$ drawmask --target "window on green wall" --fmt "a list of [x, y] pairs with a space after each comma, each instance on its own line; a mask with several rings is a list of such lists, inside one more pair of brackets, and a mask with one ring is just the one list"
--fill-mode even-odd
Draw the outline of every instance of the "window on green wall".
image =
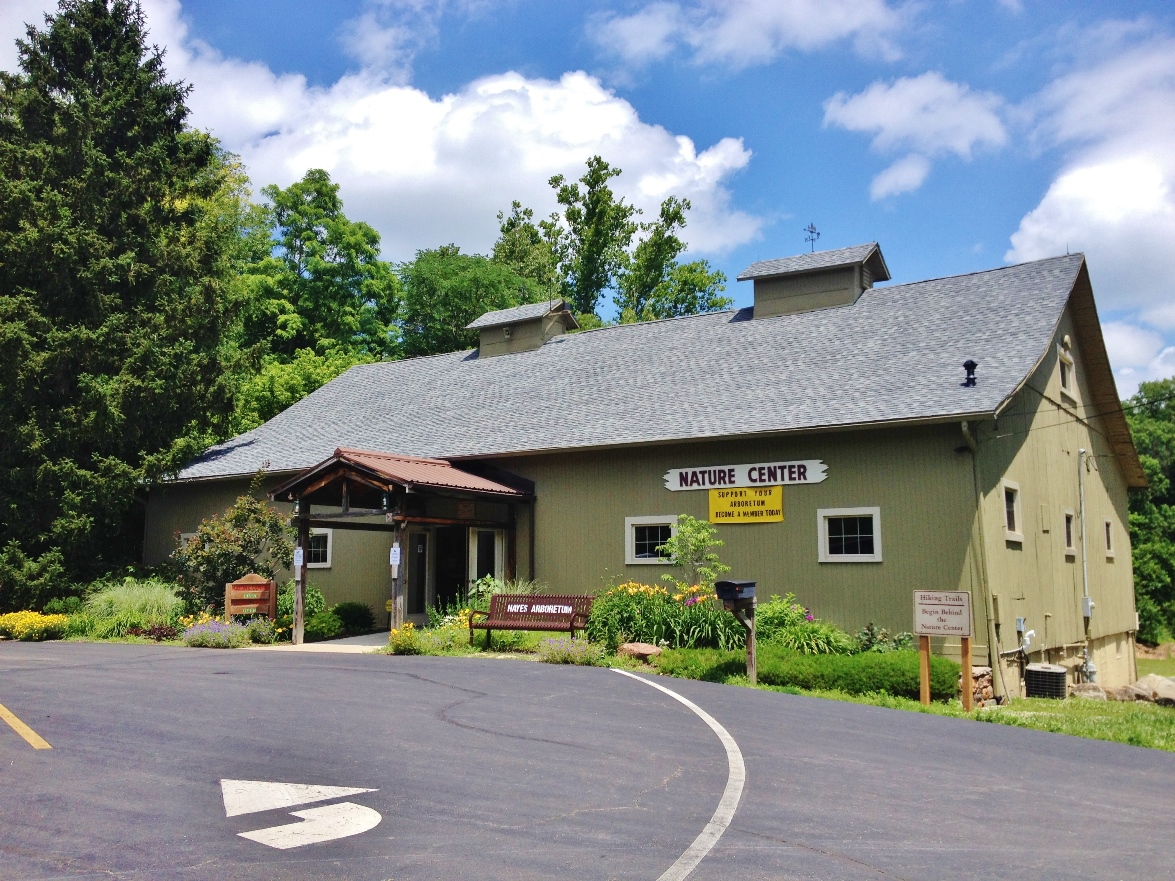
[[667, 561], [659, 552], [659, 548], [676, 533], [676, 516], [672, 515], [625, 517], [625, 549], [626, 565], [663, 564]]
[[882, 562], [881, 546], [880, 507], [862, 507], [856, 508], [818, 509], [819, 562]]
[[1006, 541], [1017, 542], [1023, 542], [1023, 522], [1019, 484], [1008, 480], [1002, 480], [1001, 488]]
[[311, 531], [306, 557], [306, 563], [309, 568], [330, 568], [332, 564], [333, 536], [333, 530], [327, 529], [316, 529]]

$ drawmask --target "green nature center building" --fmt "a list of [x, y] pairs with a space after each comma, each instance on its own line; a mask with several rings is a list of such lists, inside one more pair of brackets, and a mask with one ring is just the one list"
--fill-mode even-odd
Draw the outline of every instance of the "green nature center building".
[[[392, 594], [388, 553], [399, 539], [409, 619], [457, 597], [481, 575], [538, 579], [560, 593], [595, 592], [610, 578], [655, 583], [667, 569], [655, 552], [683, 513], [715, 522], [732, 577], [758, 581], [760, 598], [793, 591], [817, 615], [854, 632], [869, 621], [893, 631], [911, 630], [913, 590], [963, 590], [972, 592], [974, 662], [996, 664], [1031, 629], [1030, 659], [1062, 665], [1076, 682], [1087, 649], [1102, 684], [1133, 682], [1135, 613], [1127, 512], [1127, 490], [1146, 485], [1111, 374], [1084, 256], [1075, 254], [971, 274], [878, 288], [890, 276], [878, 245], [867, 245], [756, 263], [738, 278], [754, 281], [754, 307], [580, 332], [560, 300], [491, 313], [470, 325], [482, 334], [479, 350], [356, 366], [264, 425], [209, 450], [149, 496], [145, 562], [158, 563], [203, 519], [228, 507], [263, 465], [277, 505], [300, 499], [313, 530], [306, 550], [311, 580], [332, 603], [357, 599], [379, 612]], [[1006, 657], [995, 688], [1019, 691], [1020, 665]], [[959, 658], [959, 641], [935, 640], [934, 651]]]

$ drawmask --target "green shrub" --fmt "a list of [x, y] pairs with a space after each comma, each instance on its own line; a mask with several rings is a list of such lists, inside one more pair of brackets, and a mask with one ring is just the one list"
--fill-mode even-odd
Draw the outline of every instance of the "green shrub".
[[260, 616], [249, 619], [245, 626], [250, 642], [254, 644], [271, 644], [275, 642], [277, 637], [276, 626], [274, 620], [264, 616]]
[[[289, 579], [280, 589], [278, 594], [277, 605], [278, 618], [293, 618], [295, 598], [295, 581]], [[315, 615], [326, 610], [326, 601], [321, 591], [308, 583], [305, 596], [304, 620], [308, 620]]]
[[345, 631], [349, 633], [365, 633], [375, 629], [375, 618], [373, 612], [366, 604], [358, 602], [343, 602], [334, 606], [331, 610], [342, 622]]
[[103, 585], [89, 595], [84, 602], [84, 610], [90, 619], [89, 634], [99, 638], [124, 637], [133, 629], [146, 630], [156, 625], [175, 625], [184, 611], [184, 602], [179, 598], [177, 585], [153, 579], [141, 580], [126, 578], [123, 582]]
[[246, 627], [234, 621], [226, 622], [212, 620], [205, 623], [194, 624], [186, 629], [182, 638], [185, 645], [192, 647], [227, 648], [240, 648], [248, 645], [250, 640]]
[[857, 651], [878, 653], [911, 649], [913, 642], [913, 634], [904, 631], [891, 636], [885, 628], [877, 628], [873, 622], [869, 622], [866, 626], [859, 631], [856, 637], [857, 645]]
[[561, 636], [542, 639], [537, 649], [539, 661], [547, 663], [595, 666], [603, 662], [604, 656], [603, 648], [584, 637]]
[[[652, 660], [662, 673], [680, 678], [714, 682], [725, 682], [729, 677], [746, 675], [746, 657], [745, 650], [736, 651], [713, 649], [668, 649]], [[765, 652], [760, 649], [756, 654], [761, 664]]]
[[743, 628], [732, 615], [724, 611], [705, 588], [692, 587], [671, 595], [665, 588], [634, 583], [624, 583], [610, 588], [595, 597], [587, 626], [588, 637], [593, 641], [605, 645], [610, 652], [623, 642], [638, 641], [673, 647], [705, 647], [732, 648], [744, 645], [745, 638]]
[[344, 629], [342, 620], [331, 611], [321, 611], [308, 618], [304, 625], [304, 636], [307, 641], [316, 641], [333, 639], [341, 635]]
[[65, 597], [52, 599], [46, 602], [42, 610], [44, 614], [62, 614], [71, 615], [76, 613], [81, 609], [83, 602], [82, 598], [78, 596], [69, 596]]
[[848, 654], [856, 648], [856, 643], [849, 635], [831, 623], [814, 618], [809, 609], [797, 603], [794, 594], [788, 593], [785, 597], [773, 596], [757, 607], [755, 615], [756, 639], [760, 645], [774, 645], [803, 654]]
[[[833, 690], [853, 694], [883, 693], [916, 699], [920, 696], [918, 652], [902, 651], [848, 655], [804, 655], [773, 645], [763, 645], [757, 650], [758, 680], [762, 684], [811, 690]], [[733, 676], [745, 676], [745, 652], [723, 651], [667, 650], [655, 660], [661, 672], [680, 677], [721, 682]], [[944, 658], [931, 657], [931, 695], [934, 700], [950, 699], [958, 694], [959, 665]]]

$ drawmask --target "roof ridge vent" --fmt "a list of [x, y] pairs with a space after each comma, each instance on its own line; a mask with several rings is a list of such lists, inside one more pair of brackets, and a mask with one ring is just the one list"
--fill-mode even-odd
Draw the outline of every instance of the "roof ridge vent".
[[878, 243], [872, 242], [841, 249], [806, 253], [784, 258], [756, 262], [738, 275], [737, 281], [752, 280], [754, 284], [754, 319], [765, 318], [852, 304], [877, 281], [888, 281], [891, 277]]

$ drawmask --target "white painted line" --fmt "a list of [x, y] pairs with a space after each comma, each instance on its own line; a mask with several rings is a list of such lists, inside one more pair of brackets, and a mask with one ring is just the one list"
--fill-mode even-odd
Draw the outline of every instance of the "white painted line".
[[378, 812], [369, 808], [349, 802], [344, 802], [291, 813], [295, 816], [303, 818], [303, 822], [271, 827], [251, 832], [238, 833], [240, 836], [277, 849], [289, 849], [360, 834], [377, 826], [382, 818]]
[[304, 804], [368, 792], [377, 791], [372, 789], [228, 779], [220, 780], [226, 817], [230, 817]]
[[741, 751], [732, 736], [720, 723], [690, 700], [661, 685], [626, 671], [613, 668], [616, 672], [663, 692], [687, 707], [706, 723], [715, 733], [726, 750], [729, 770], [727, 783], [718, 805], [711, 819], [703, 830], [674, 864], [659, 877], [658, 881], [682, 881], [688, 876], [715, 845], [732, 820], [741, 797], [745, 782], [745, 767]]

